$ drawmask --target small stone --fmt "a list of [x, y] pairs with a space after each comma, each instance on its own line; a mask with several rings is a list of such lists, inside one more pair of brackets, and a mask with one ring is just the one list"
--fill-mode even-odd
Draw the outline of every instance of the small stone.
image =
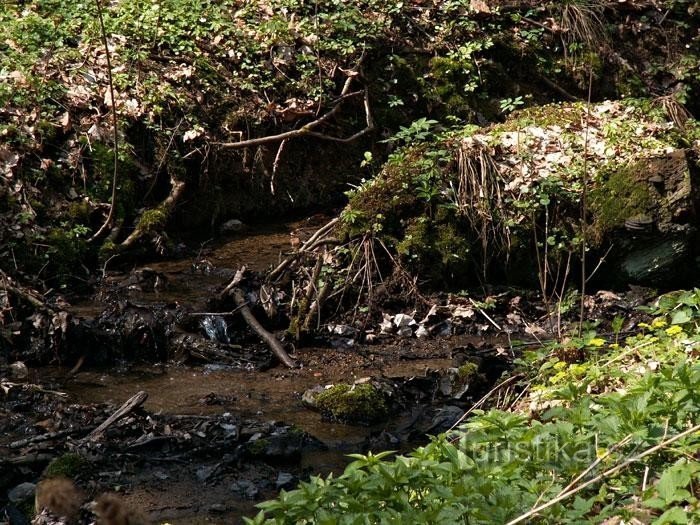
[[259, 493], [259, 491], [255, 484], [249, 480], [239, 480], [231, 484], [230, 489], [234, 492], [240, 495], [249, 499], [255, 499]]
[[428, 330], [426, 329], [424, 325], [420, 325], [416, 331], [415, 336], [419, 339], [428, 337], [430, 335]]
[[36, 490], [36, 484], [29, 482], [25, 482], [16, 486], [8, 491], [7, 495], [8, 499], [11, 503], [18, 504], [33, 498]]
[[208, 506], [208, 512], [214, 514], [222, 514], [226, 512], [226, 506], [222, 504], [216, 503]]
[[276, 486], [277, 490], [285, 489], [286, 490], [293, 488], [296, 481], [296, 477], [290, 473], [286, 472], [279, 472], [276, 482]]
[[246, 225], [241, 221], [237, 219], [232, 219], [225, 222], [219, 228], [221, 233], [235, 233], [243, 231], [246, 229]]
[[203, 466], [197, 469], [196, 474], [199, 481], [206, 481], [211, 477], [218, 467], [218, 465], [212, 465], [210, 466]]
[[410, 326], [406, 326], [406, 327], [399, 328], [397, 331], [397, 335], [400, 337], [411, 337], [413, 334], [413, 330]]
[[24, 362], [18, 361], [11, 364], [9, 368], [10, 368], [10, 373], [12, 378], [19, 379], [26, 379], [29, 374], [28, 368]]
[[400, 329], [414, 326], [417, 324], [415, 320], [412, 316], [405, 314], [400, 313], [393, 317], [393, 322], [396, 327]]

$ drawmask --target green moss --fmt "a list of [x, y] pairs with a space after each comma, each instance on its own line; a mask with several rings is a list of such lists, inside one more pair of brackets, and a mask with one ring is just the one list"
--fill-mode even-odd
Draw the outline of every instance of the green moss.
[[379, 421], [387, 416], [388, 410], [383, 394], [370, 384], [349, 385], [345, 384], [338, 384], [319, 394], [316, 398], [316, 403], [319, 410], [326, 415], [336, 420], [356, 424], [371, 424]]
[[43, 141], [50, 141], [54, 140], [57, 136], [59, 128], [53, 123], [47, 120], [39, 120], [36, 125], [36, 128], [40, 135]]
[[46, 244], [50, 245], [49, 252], [49, 259], [50, 267], [53, 269], [60, 281], [64, 281], [69, 276], [74, 275], [79, 265], [85, 258], [89, 249], [89, 246], [86, 240], [78, 237], [79, 234], [77, 228], [72, 228], [67, 224], [50, 230], [46, 237]]
[[269, 445], [269, 440], [265, 438], [261, 438], [254, 441], [249, 442], [246, 446], [247, 453], [253, 456], [263, 456]]
[[140, 218], [137, 228], [140, 230], [148, 232], [157, 230], [163, 228], [167, 221], [167, 214], [160, 208], [153, 209], [144, 211]]
[[467, 362], [458, 368], [458, 377], [463, 381], [467, 382], [471, 379], [475, 378], [478, 373], [479, 368], [477, 364], [472, 362]]
[[650, 214], [653, 206], [656, 201], [651, 185], [646, 179], [645, 170], [640, 170], [637, 164], [626, 166], [613, 167], [601, 174], [601, 185], [591, 193], [591, 202], [595, 217], [594, 228], [594, 239], [598, 239], [607, 232], [615, 228], [623, 226], [626, 219], [636, 216]]
[[89, 203], [85, 200], [81, 200], [76, 202], [71, 203], [68, 210], [68, 214], [69, 218], [76, 222], [87, 224], [89, 221], [89, 217], [91, 212], [91, 208]]
[[66, 477], [72, 479], [76, 478], [88, 468], [89, 463], [85, 458], [73, 453], [66, 453], [51, 461], [44, 471], [41, 477], [45, 478]]
[[107, 239], [102, 244], [99, 249], [98, 256], [100, 261], [104, 261], [119, 251], [119, 245], [115, 244], [111, 239]]

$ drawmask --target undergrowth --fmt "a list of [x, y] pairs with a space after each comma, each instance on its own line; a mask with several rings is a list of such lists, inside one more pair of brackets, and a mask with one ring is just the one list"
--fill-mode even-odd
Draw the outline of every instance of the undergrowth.
[[[250, 524], [281, 523], [351, 524], [358, 523], [465, 523], [473, 524], [514, 523], [697, 523], [700, 518], [698, 497], [700, 434], [696, 425], [700, 414], [700, 365], [696, 361], [700, 340], [700, 290], [662, 297], [649, 311], [656, 316], [650, 323], [640, 324], [638, 333], [622, 341], [616, 336], [608, 341], [591, 332], [560, 345], [525, 354], [517, 365], [528, 380], [521, 385], [521, 395], [508, 407], [474, 412], [471, 417], [454, 431], [433, 438], [432, 442], [406, 456], [394, 456], [391, 452], [352, 456], [354, 460], [339, 477], [313, 477], [290, 492], [283, 491], [277, 499], [260, 504], [261, 513], [245, 522]], [[581, 352], [561, 352], [567, 346]]]

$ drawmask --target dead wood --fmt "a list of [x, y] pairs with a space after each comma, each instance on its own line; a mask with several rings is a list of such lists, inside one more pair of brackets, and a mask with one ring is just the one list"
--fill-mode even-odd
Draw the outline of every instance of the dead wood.
[[233, 293], [234, 301], [240, 309], [240, 312], [246, 322], [254, 332], [260, 336], [279, 360], [285, 365], [290, 368], [295, 368], [297, 365], [293, 359], [289, 356], [279, 341], [259, 323], [247, 305], [243, 291], [239, 288], [233, 288]]
[[[164, 214], [164, 218], [167, 219], [174, 210], [176, 206], [183, 194], [185, 189], [185, 182], [176, 179], [171, 176], [170, 180], [171, 184], [171, 189], [169, 194], [157, 208], [160, 211]], [[131, 234], [122, 242], [121, 246], [126, 248], [132, 245], [143, 237], [146, 233], [150, 231], [150, 227], [139, 223]]]
[[[274, 135], [236, 142], [218, 143], [222, 149], [238, 149], [285, 141], [292, 138], [306, 136], [342, 143], [349, 143], [370, 132], [375, 128], [374, 120], [372, 115], [368, 89], [366, 87], [362, 90], [349, 92], [354, 78], [358, 76], [362, 59], [355, 67], [347, 72], [348, 76], [334, 106], [327, 112], [317, 119], [302, 126], [301, 128]], [[363, 129], [348, 137], [337, 137], [318, 132], [313, 130], [331, 119], [339, 110], [344, 100], [355, 97], [363, 94], [366, 125]]]
[[139, 392], [126, 401], [123, 405], [100, 425], [89, 434], [83, 441], [98, 441], [106, 430], [117, 421], [130, 413], [145, 402], [148, 397], [147, 393], [143, 391], [139, 391]]
[[83, 428], [73, 428], [54, 432], [50, 432], [12, 442], [7, 446], [12, 449], [21, 448], [33, 444], [52, 440], [64, 437], [69, 435], [82, 433], [85, 429]]
[[[334, 227], [339, 222], [339, 218], [334, 218], [319, 229], [308, 239], [300, 246], [298, 250], [285, 259], [274, 269], [268, 274], [267, 278], [268, 282], [272, 281], [276, 279], [296, 260], [301, 256], [310, 252], [317, 247], [325, 244], [326, 238]], [[332, 243], [337, 242], [335, 239], [329, 239], [328, 242]]]

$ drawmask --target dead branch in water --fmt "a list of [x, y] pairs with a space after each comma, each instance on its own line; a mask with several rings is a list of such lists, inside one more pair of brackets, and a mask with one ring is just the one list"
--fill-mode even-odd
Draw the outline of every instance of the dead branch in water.
[[265, 342], [278, 359], [285, 365], [290, 368], [296, 368], [297, 364], [290, 357], [277, 339], [258, 322], [247, 305], [243, 291], [239, 288], [233, 288], [233, 293], [234, 301], [240, 309], [240, 312], [246, 322], [254, 332], [256, 332]]

